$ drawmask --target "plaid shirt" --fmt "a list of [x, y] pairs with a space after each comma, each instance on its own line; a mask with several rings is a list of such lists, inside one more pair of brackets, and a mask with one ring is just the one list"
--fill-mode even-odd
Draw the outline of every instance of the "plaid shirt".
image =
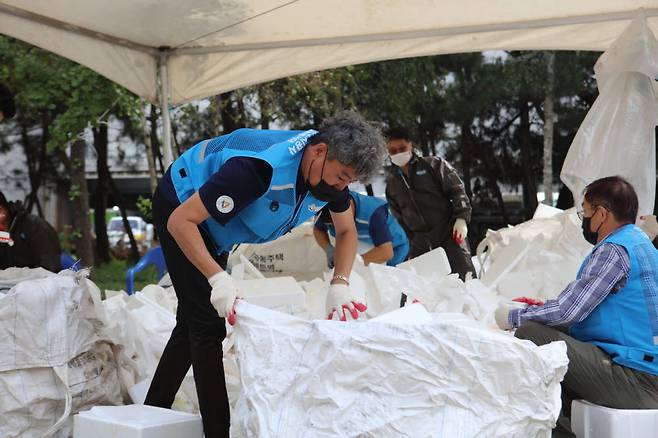
[[551, 326], [567, 326], [583, 321], [609, 294], [617, 291], [625, 285], [630, 269], [630, 259], [624, 247], [611, 243], [604, 243], [594, 249], [579, 278], [569, 284], [556, 299], [547, 300], [544, 305], [510, 310], [508, 317], [508, 321], [513, 328], [519, 327], [525, 321], [533, 321]]

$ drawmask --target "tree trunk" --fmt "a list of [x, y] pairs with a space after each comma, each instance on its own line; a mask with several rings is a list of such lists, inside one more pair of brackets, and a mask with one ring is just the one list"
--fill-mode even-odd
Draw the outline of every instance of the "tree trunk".
[[530, 219], [533, 215], [538, 205], [537, 196], [537, 188], [534, 171], [532, 165], [530, 128], [529, 117], [529, 108], [526, 99], [521, 98], [519, 102], [520, 119], [519, 136], [523, 178], [523, 196], [526, 219]]
[[151, 140], [150, 131], [147, 125], [146, 120], [146, 115], [145, 111], [142, 115], [141, 121], [144, 143], [146, 147], [147, 159], [149, 175], [150, 191], [151, 196], [153, 195], [157, 186], [157, 177], [153, 149]]
[[173, 160], [175, 161], [184, 151], [182, 150], [177, 138], [178, 129], [174, 118], [170, 121], [172, 133], [171, 136], [171, 140], [173, 143]]
[[257, 93], [259, 105], [260, 113], [260, 123], [261, 129], [269, 129], [271, 118], [272, 107], [270, 97], [264, 94], [262, 86]]
[[504, 201], [501, 191], [496, 179], [491, 177], [487, 177], [487, 183], [492, 191], [493, 191], [497, 201], [500, 208], [501, 214], [505, 223], [510, 224], [510, 220]]
[[237, 94], [234, 91], [220, 94], [220, 111], [223, 129], [221, 134], [227, 134], [239, 128], [244, 127], [244, 106], [242, 101], [240, 98], [235, 106], [233, 97]]
[[222, 125], [222, 133], [227, 134], [233, 131], [237, 128], [235, 113], [232, 106], [232, 98], [233, 92], [227, 92], [219, 95], [219, 108], [221, 117]]
[[106, 215], [108, 191], [108, 181], [109, 179], [107, 161], [108, 161], [108, 129], [106, 124], [100, 124], [97, 128], [93, 128], [94, 145], [97, 155], [97, 183], [95, 195], [94, 212], [94, 220], [96, 239], [96, 260], [99, 265], [110, 261], [110, 252], [109, 241], [107, 233]]
[[546, 52], [547, 61], [547, 78], [544, 103], [544, 138], [543, 161], [543, 181], [545, 196], [544, 203], [551, 206], [553, 205], [553, 172], [552, 163], [554, 132], [554, 123], [557, 118], [554, 108], [554, 95], [555, 73], [554, 65], [555, 63], [555, 52]]
[[151, 127], [150, 135], [151, 143], [152, 150], [157, 163], [159, 163], [160, 169], [160, 174], [163, 176], [167, 169], [164, 168], [163, 159], [161, 151], [160, 144], [158, 137], [158, 127], [157, 122], [158, 118], [156, 106], [151, 104], [151, 109], [149, 118]]
[[100, 164], [104, 166], [109, 186], [118, 205], [121, 213], [124, 230], [128, 235], [131, 249], [129, 259], [133, 262], [137, 262], [140, 257], [139, 250], [130, 225], [127, 216], [124, 200], [113, 179], [108, 166], [107, 161], [106, 161]]
[[114, 195], [117, 200], [120, 211], [125, 232], [128, 234], [130, 245], [130, 253], [129, 260], [135, 263], [139, 260], [140, 256], [136, 241], [132, 232], [132, 229], [129, 222], [127, 217], [127, 213], [123, 199], [120, 193], [117, 189], [111, 176], [111, 174], [109, 181]]
[[212, 137], [217, 137], [221, 135], [222, 131], [222, 95], [216, 95], [212, 98], [214, 105], [215, 111], [211, 112], [212, 124], [211, 129]]
[[471, 159], [474, 141], [470, 128], [470, 122], [465, 122], [461, 124], [461, 143], [462, 165], [463, 180], [465, 187], [465, 191], [469, 199], [472, 198], [471, 175]]
[[74, 215], [74, 224], [75, 230], [74, 245], [76, 249], [76, 253], [83, 266], [90, 267], [94, 265], [94, 256], [92, 242], [91, 229], [89, 217], [89, 196], [85, 172], [86, 145], [84, 140], [77, 139], [71, 146], [70, 158], [71, 166], [71, 187], [69, 195], [73, 202], [75, 214]]
[[33, 145], [29, 138], [28, 131], [28, 127], [23, 123], [21, 127], [21, 136], [27, 163], [28, 173], [28, 177], [30, 184], [30, 192], [26, 197], [24, 203], [27, 212], [32, 212], [33, 206], [37, 206], [38, 215], [43, 218], [44, 216], [38, 197], [38, 191], [43, 180], [43, 174], [45, 170], [46, 156], [47, 150], [46, 146], [48, 135], [48, 128], [49, 124], [47, 114], [43, 113], [42, 117], [41, 125], [43, 132], [38, 152], [32, 149]]

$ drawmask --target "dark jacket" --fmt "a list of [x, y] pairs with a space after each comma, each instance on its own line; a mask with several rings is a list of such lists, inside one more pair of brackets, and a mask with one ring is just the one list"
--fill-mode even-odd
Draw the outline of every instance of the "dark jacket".
[[26, 213], [20, 202], [9, 202], [8, 205], [11, 217], [9, 232], [14, 242], [13, 246], [0, 243], [0, 269], [11, 267], [42, 267], [52, 272], [61, 271], [60, 256], [61, 251], [57, 232], [48, 222], [36, 215]]
[[409, 177], [405, 176], [400, 168], [393, 166], [387, 182], [386, 195], [390, 208], [408, 235], [414, 254], [419, 254], [438, 247], [451, 236], [455, 219], [462, 218], [468, 223], [471, 217], [471, 204], [465, 192], [464, 183], [451, 165], [440, 157], [420, 157], [414, 154], [409, 163]]

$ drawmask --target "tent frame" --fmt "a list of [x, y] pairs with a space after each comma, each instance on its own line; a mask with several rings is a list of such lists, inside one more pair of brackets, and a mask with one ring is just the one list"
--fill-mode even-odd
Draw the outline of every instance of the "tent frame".
[[165, 168], [169, 166], [174, 158], [172, 147], [171, 124], [169, 111], [170, 101], [170, 87], [168, 75], [168, 61], [173, 56], [192, 55], [295, 48], [360, 43], [365, 43], [446, 37], [458, 35], [503, 31], [531, 29], [539, 29], [545, 27], [563, 26], [633, 19], [639, 14], [645, 17], [658, 17], [658, 8], [644, 8], [596, 14], [590, 14], [533, 20], [526, 20], [510, 22], [490, 23], [468, 26], [459, 26], [437, 29], [428, 29], [399, 32], [368, 34], [327, 38], [265, 42], [207, 47], [154, 47], [95, 31], [5, 4], [0, 4], [0, 12], [47, 26], [144, 53], [154, 58], [158, 67], [155, 80], [159, 82], [159, 103], [162, 113], [163, 145], [163, 155]]

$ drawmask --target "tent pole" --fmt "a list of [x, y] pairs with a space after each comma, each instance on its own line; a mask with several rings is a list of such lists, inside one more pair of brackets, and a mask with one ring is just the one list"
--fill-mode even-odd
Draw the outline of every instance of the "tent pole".
[[171, 125], [169, 111], [169, 93], [167, 67], [168, 53], [168, 49], [161, 49], [159, 57], [160, 87], [160, 102], [163, 125], [163, 155], [165, 168], [169, 167], [173, 160], [171, 140]]

